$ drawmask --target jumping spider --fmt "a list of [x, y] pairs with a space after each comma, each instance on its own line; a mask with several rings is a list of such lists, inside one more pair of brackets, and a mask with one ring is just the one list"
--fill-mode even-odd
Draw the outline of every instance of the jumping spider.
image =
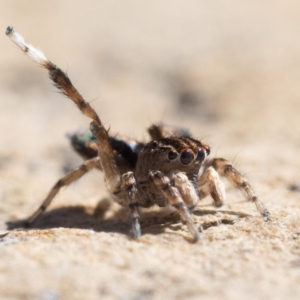
[[98, 168], [103, 172], [107, 186], [115, 201], [124, 207], [128, 207], [130, 211], [132, 236], [136, 238], [141, 235], [139, 207], [147, 208], [156, 205], [163, 207], [170, 205], [176, 209], [187, 226], [194, 242], [200, 239], [199, 233], [193, 222], [191, 212], [202, 198], [211, 194], [216, 207], [221, 206], [225, 199], [225, 191], [224, 186], [218, 175], [225, 176], [239, 188], [245, 191], [249, 199], [254, 202], [261, 215], [267, 218], [270, 214], [246, 180], [225, 158], [209, 158], [210, 147], [198, 140], [191, 137], [189, 133], [177, 128], [173, 128], [160, 124], [153, 125], [148, 129], [151, 139], [147, 144], [126, 138], [111, 136], [104, 127], [99, 117], [89, 103], [85, 101], [73, 85], [66, 73], [46, 58], [42, 52], [26, 42], [22, 36], [9, 26], [6, 30], [6, 35], [34, 61], [49, 71], [49, 75], [55, 86], [65, 95], [75, 103], [81, 112], [92, 120], [90, 126], [91, 134], [75, 134], [71, 136], [71, 141], [75, 150], [87, 160], [78, 168], [68, 173], [56, 183], [41, 205], [28, 220], [28, 224], [33, 223], [46, 209], [61, 188], [75, 181], [94, 168]]

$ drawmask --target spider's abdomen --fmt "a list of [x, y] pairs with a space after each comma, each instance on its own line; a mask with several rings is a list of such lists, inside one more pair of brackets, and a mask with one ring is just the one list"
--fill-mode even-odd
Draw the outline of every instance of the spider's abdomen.
[[[109, 139], [111, 147], [114, 153], [115, 159], [118, 166], [122, 173], [130, 171], [134, 171], [136, 166], [137, 161], [140, 150], [143, 146], [143, 144], [124, 136], [116, 136], [110, 135]], [[85, 159], [89, 159], [98, 156], [98, 148], [96, 140], [90, 131], [85, 132], [76, 132], [69, 135], [70, 140], [73, 148], [79, 155]]]

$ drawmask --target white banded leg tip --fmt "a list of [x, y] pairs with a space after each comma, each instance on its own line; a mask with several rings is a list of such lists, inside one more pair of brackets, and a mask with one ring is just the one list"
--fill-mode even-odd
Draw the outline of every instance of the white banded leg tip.
[[6, 29], [5, 33], [7, 34], [5, 35], [10, 35], [13, 30], [13, 27], [12, 26], [8, 26]]

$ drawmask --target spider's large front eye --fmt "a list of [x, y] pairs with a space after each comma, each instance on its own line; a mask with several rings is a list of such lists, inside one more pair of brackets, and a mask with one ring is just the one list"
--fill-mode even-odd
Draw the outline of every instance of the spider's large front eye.
[[174, 151], [170, 151], [168, 154], [168, 159], [171, 160], [172, 160], [176, 159], [178, 154]]
[[205, 153], [203, 149], [201, 148], [199, 148], [196, 160], [199, 161], [203, 161], [205, 157]]
[[189, 150], [186, 150], [182, 152], [180, 158], [180, 159], [182, 163], [182, 164], [187, 165], [191, 163], [193, 161], [194, 157], [193, 153]]

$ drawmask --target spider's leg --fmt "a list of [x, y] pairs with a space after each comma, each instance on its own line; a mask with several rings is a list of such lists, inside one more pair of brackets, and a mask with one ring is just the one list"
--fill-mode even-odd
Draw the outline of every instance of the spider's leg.
[[175, 126], [167, 125], [163, 123], [159, 122], [152, 125], [148, 128], [148, 132], [151, 138], [151, 140], [156, 140], [167, 137], [172, 136], [180, 136], [191, 137], [191, 135], [188, 129], [183, 128]]
[[254, 202], [258, 211], [259, 211], [261, 215], [267, 218], [270, 214], [268, 210], [264, 205], [258, 198], [254, 191], [249, 184], [245, 178], [233, 167], [231, 163], [226, 160], [222, 158], [216, 158], [212, 160], [211, 164], [214, 169], [221, 175], [225, 176], [239, 188], [245, 191], [245, 192], [250, 200]]
[[138, 211], [139, 206], [137, 197], [137, 193], [136, 182], [133, 172], [128, 172], [122, 175], [122, 183], [123, 183], [122, 187], [126, 192], [128, 200], [128, 205], [130, 210], [131, 216], [131, 227], [133, 238], [137, 238], [142, 235], [141, 234], [139, 209]]
[[118, 197], [122, 187], [122, 178], [118, 167], [115, 160], [113, 151], [109, 141], [109, 136], [107, 130], [100, 124], [96, 122], [92, 122], [90, 125], [91, 132], [96, 139], [98, 148], [98, 153], [102, 169], [105, 179], [107, 186], [111, 193]]
[[86, 161], [86, 162], [76, 169], [68, 173], [63, 177], [59, 180], [57, 182], [53, 187], [46, 198], [37, 210], [28, 218], [27, 223], [29, 225], [33, 223], [47, 208], [51, 203], [54, 198], [62, 187], [70, 184], [77, 180], [94, 168], [99, 164], [99, 158], [97, 157]]
[[99, 117], [93, 109], [88, 102], [87, 103], [72, 84], [67, 74], [63, 72], [60, 68], [47, 59], [43, 52], [25, 41], [23, 37], [18, 33], [14, 31], [13, 27], [8, 26], [6, 30], [6, 34], [22, 51], [34, 61], [49, 71], [49, 75], [54, 84], [58, 89], [75, 103], [81, 111], [84, 114], [99, 124], [101, 124]]
[[171, 205], [176, 208], [182, 219], [186, 224], [191, 234], [192, 234], [193, 242], [197, 242], [200, 238], [200, 235], [193, 222], [192, 217], [179, 192], [178, 189], [170, 184], [170, 179], [159, 171], [157, 171], [148, 173], [150, 177], [156, 186], [160, 188], [165, 197], [169, 203]]
[[83, 114], [92, 119], [91, 130], [97, 141], [100, 162], [109, 190], [114, 194], [119, 193], [121, 186], [121, 176], [115, 160], [112, 148], [109, 142], [109, 138], [108, 131], [103, 127], [99, 117], [95, 111], [88, 102], [85, 101], [81, 95], [73, 85], [67, 74], [64, 72], [56, 65], [46, 58], [42, 51], [27, 43], [21, 35], [14, 31], [12, 26], [7, 27], [6, 33], [16, 45], [20, 47], [23, 51], [26, 54], [33, 60], [49, 71], [49, 75], [55, 86], [65, 95], [74, 102]]
[[198, 185], [200, 194], [200, 198], [204, 198], [206, 196], [210, 194], [212, 197], [214, 201], [215, 206], [218, 207], [222, 206], [224, 202], [226, 196], [225, 192], [225, 188], [223, 183], [220, 179], [218, 172], [214, 169], [214, 168], [210, 167], [198, 178]]

